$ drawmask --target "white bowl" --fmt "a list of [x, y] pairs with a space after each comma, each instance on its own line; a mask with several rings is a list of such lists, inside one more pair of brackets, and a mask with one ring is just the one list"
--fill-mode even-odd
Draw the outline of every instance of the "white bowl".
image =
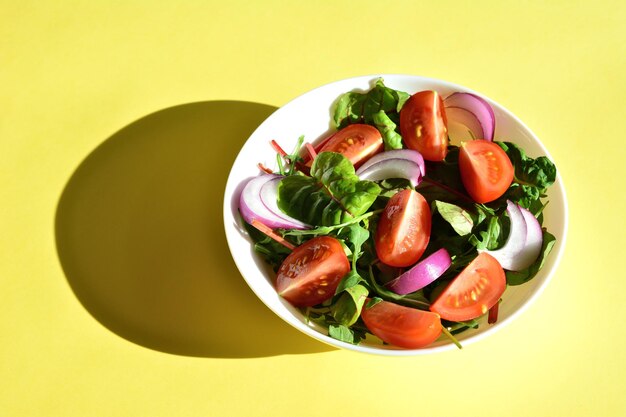
[[[257, 165], [260, 161], [270, 168], [276, 167], [276, 154], [268, 142], [273, 139], [290, 152], [301, 134], [307, 141], [314, 142], [326, 135], [331, 127], [331, 109], [334, 102], [342, 93], [349, 91], [368, 91], [378, 77], [382, 77], [388, 87], [411, 93], [423, 90], [436, 90], [443, 96], [459, 91], [480, 94], [462, 86], [435, 79], [406, 75], [381, 74], [347, 79], [327, 84], [299, 96], [276, 111], [259, 126], [245, 143], [234, 162], [226, 185], [224, 203], [224, 226], [229, 247], [239, 271], [255, 294], [276, 314], [295, 328], [320, 341], [336, 347], [363, 352], [386, 355], [399, 356], [423, 354], [457, 349], [444, 335], [426, 348], [407, 350], [383, 344], [375, 338], [369, 338], [357, 346], [336, 340], [326, 335], [325, 329], [307, 324], [302, 313], [279, 296], [273, 286], [274, 273], [261, 257], [254, 252], [252, 243], [242, 227], [237, 209], [240, 190], [247, 179], [259, 175]], [[520, 286], [508, 287], [502, 298], [498, 322], [493, 325], [481, 322], [479, 328], [466, 331], [457, 335], [460, 342], [464, 345], [478, 341], [509, 323], [530, 305], [546, 286], [554, 273], [562, 255], [566, 238], [568, 213], [565, 191], [559, 174], [555, 183], [548, 191], [549, 203], [544, 212], [544, 226], [557, 238], [556, 243], [543, 268], [531, 281]], [[540, 141], [523, 122], [499, 104], [481, 95], [492, 105], [496, 118], [495, 139], [510, 141], [520, 145], [532, 157], [546, 155], [554, 162], [547, 150]]]

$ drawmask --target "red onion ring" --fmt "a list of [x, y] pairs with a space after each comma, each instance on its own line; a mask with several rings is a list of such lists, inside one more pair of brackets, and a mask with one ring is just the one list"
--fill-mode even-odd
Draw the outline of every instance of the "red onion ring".
[[441, 276], [451, 265], [451, 259], [449, 254], [445, 248], [441, 248], [418, 263], [412, 268], [385, 285], [389, 290], [401, 295], [409, 294], [427, 286]]
[[[468, 120], [462, 113], [456, 115], [454, 109], [450, 115], [447, 108], [455, 108], [462, 109], [472, 114], [480, 124], [482, 132], [474, 131], [477, 128], [468, 126], [477, 139], [493, 140], [495, 129], [495, 123], [496, 119], [493, 109], [486, 100], [474, 94], [457, 92], [450, 95], [444, 101], [444, 105], [446, 109], [446, 115], [448, 119], [448, 124], [452, 120], [462, 124]], [[462, 116], [463, 120], [455, 120], [454, 116]]]
[[310, 226], [283, 213], [277, 206], [277, 187], [282, 177], [274, 174], [267, 174], [253, 178], [247, 183], [242, 192], [240, 198], [239, 210], [245, 221], [251, 224], [256, 219], [272, 229], [280, 228], [287, 229], [308, 229]]

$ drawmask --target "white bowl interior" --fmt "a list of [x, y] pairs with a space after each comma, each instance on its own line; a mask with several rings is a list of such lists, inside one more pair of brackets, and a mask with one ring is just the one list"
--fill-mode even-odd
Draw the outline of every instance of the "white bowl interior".
[[[257, 165], [260, 161], [270, 168], [276, 168], [276, 153], [269, 145], [269, 140], [274, 139], [284, 148], [289, 151], [294, 147], [299, 136], [304, 135], [306, 141], [315, 142], [329, 132], [332, 106], [339, 95], [347, 91], [368, 91], [378, 77], [382, 77], [387, 86], [410, 93], [430, 89], [438, 91], [443, 96], [459, 91], [478, 93], [464, 87], [436, 79], [405, 75], [382, 74], [352, 78], [328, 84], [301, 95], [276, 111], [261, 124], [244, 144], [233, 165], [226, 185], [224, 203], [224, 222], [227, 241], [238, 269], [254, 293], [275, 313], [297, 329], [321, 341], [334, 346], [357, 351], [389, 355], [412, 355], [429, 353], [457, 348], [444, 335], [429, 347], [413, 350], [402, 350], [383, 344], [375, 338], [369, 338], [357, 346], [335, 340], [327, 336], [324, 329], [308, 325], [300, 311], [278, 296], [273, 286], [274, 273], [254, 251], [251, 242], [240, 222], [237, 209], [239, 193], [246, 180], [259, 174]], [[479, 327], [459, 334], [458, 338], [462, 344], [472, 343], [504, 326], [520, 313], [538, 296], [553, 274], [562, 254], [566, 237], [568, 216], [565, 192], [560, 176], [557, 174], [557, 181], [549, 191], [549, 203], [544, 212], [544, 225], [558, 240], [544, 267], [533, 280], [523, 285], [507, 288], [499, 309], [499, 320], [495, 325], [481, 323]], [[481, 95], [492, 105], [496, 116], [496, 140], [506, 140], [518, 144], [532, 157], [546, 155], [552, 159], [540, 141], [520, 120], [499, 104]]]

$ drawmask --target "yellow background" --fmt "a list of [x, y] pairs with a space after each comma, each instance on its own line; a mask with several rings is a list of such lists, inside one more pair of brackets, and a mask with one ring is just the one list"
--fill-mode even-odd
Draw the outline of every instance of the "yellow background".
[[[626, 410], [624, 219], [624, 117], [626, 90], [626, 7], [624, 1], [485, 2], [349, 1], [5, 1], [0, 9], [0, 416], [488, 416], [625, 416]], [[318, 85], [348, 77], [374, 73], [405, 73], [438, 78], [468, 86], [501, 103], [526, 122], [551, 151], [566, 184], [570, 209], [569, 238], [561, 266], [545, 293], [518, 320], [489, 338], [459, 351], [412, 358], [377, 357], [335, 350], [307, 338], [278, 319], [254, 297], [237, 272], [225, 245], [220, 213], [227, 172], [247, 134], [277, 106]], [[146, 115], [178, 105], [186, 105], [145, 120]], [[171, 139], [180, 133], [181, 146]]]

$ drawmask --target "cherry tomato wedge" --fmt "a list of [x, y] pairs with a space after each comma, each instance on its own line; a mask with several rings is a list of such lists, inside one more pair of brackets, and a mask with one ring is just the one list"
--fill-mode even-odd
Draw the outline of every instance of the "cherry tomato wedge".
[[400, 112], [400, 128], [401, 134], [405, 143], [408, 148], [416, 150], [421, 153], [424, 159], [432, 161], [442, 161], [445, 157], [447, 153], [448, 142], [447, 127], [447, 121], [443, 101], [440, 95], [435, 91], [421, 91], [411, 96], [405, 103]]
[[431, 229], [431, 214], [428, 203], [422, 195], [410, 188], [396, 193], [388, 202], [380, 217], [375, 238], [375, 246], [378, 257], [385, 264], [396, 267], [407, 267], [417, 262], [424, 252], [429, 241]]
[[469, 195], [478, 203], [485, 203], [495, 200], [504, 194], [511, 184], [514, 176], [514, 169], [509, 158], [503, 149], [495, 143], [490, 141], [480, 139], [466, 142], [461, 145], [459, 155], [459, 166], [462, 182]]
[[398, 305], [390, 302], [382, 301], [367, 309], [368, 299], [361, 313], [361, 317], [367, 328], [375, 335], [385, 342], [400, 347], [412, 349], [427, 346], [438, 338], [442, 331], [442, 325], [439, 316], [434, 313], [415, 309]]
[[332, 135], [317, 152], [320, 153], [326, 151], [336, 152], [344, 155], [357, 168], [368, 159], [383, 149], [383, 141], [380, 132], [373, 126], [362, 124], [351, 124]]
[[277, 273], [276, 286], [277, 292], [294, 306], [301, 307], [314, 306], [332, 297], [340, 281], [350, 271], [350, 265], [341, 243], [337, 239], [327, 236], [320, 236], [312, 239], [297, 247], [282, 263]]
[[484, 314], [499, 301], [506, 288], [506, 281], [504, 271], [496, 259], [486, 253], [481, 253], [447, 286], [436, 300], [430, 307], [431, 311], [437, 313], [444, 319], [454, 321], [464, 321], [473, 319]]

